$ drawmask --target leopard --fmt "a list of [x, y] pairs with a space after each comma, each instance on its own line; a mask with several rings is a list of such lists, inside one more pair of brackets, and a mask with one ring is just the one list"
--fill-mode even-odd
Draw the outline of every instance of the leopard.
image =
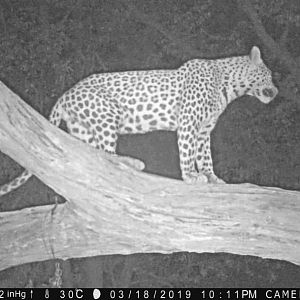
[[[65, 122], [68, 132], [74, 137], [98, 149], [116, 156], [117, 139], [120, 135], [127, 134], [145, 133], [158, 130], [176, 131], [179, 154], [179, 162], [183, 181], [189, 184], [198, 183], [226, 183], [214, 174], [211, 146], [211, 133], [224, 110], [232, 101], [244, 95], [254, 96], [259, 99], [262, 103], [267, 104], [279, 93], [272, 80], [272, 72], [263, 61], [260, 50], [257, 46], [253, 46], [248, 55], [211, 59], [204, 59], [198, 58], [189, 60], [176, 69], [143, 70], [100, 73], [91, 75], [79, 82], [67, 91], [58, 99], [49, 116], [49, 121], [56, 126], [60, 126], [61, 120]], [[22, 174], [11, 182], [0, 187], [0, 196], [7, 193], [25, 183], [33, 175], [26, 169]]]

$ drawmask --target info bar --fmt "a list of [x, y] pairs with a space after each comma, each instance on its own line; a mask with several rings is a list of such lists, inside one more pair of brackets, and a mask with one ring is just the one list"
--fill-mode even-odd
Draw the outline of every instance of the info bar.
[[75, 300], [79, 299], [86, 300], [92, 299], [109, 300], [150, 300], [154, 299], [161, 300], [201, 300], [207, 299], [212, 300], [216, 299], [220, 300], [241, 299], [300, 299], [300, 288], [215, 288], [26, 288], [22, 289], [14, 288], [0, 288], [0, 299], [11, 300], [55, 300], [59, 299], [66, 300]]

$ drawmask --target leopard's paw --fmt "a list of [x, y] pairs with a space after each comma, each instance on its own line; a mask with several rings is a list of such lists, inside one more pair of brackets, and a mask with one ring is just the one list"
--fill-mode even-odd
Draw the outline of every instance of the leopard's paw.
[[219, 178], [214, 174], [210, 174], [208, 177], [208, 182], [210, 183], [221, 184], [225, 184], [227, 183], [223, 180]]
[[185, 183], [189, 184], [202, 183], [207, 183], [208, 181], [208, 179], [204, 174], [196, 172], [191, 172], [193, 173], [190, 173], [183, 175], [183, 179]]

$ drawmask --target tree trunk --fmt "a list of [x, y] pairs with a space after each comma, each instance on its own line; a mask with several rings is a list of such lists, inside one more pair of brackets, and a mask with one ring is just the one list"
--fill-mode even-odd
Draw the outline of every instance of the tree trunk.
[[178, 251], [211, 252], [227, 252], [287, 260], [300, 265], [300, 193], [276, 188], [260, 187], [248, 184], [232, 185], [218, 185], [208, 184], [188, 185], [180, 181], [147, 174], [136, 170], [123, 163], [119, 157], [108, 155], [77, 140], [52, 125], [0, 82], [0, 150], [11, 157], [68, 200], [65, 204], [34, 207], [0, 214], [0, 270], [14, 265], [53, 258], [83, 257], [87, 256], [113, 254], [129, 254], [139, 252], [155, 252], [168, 253]]

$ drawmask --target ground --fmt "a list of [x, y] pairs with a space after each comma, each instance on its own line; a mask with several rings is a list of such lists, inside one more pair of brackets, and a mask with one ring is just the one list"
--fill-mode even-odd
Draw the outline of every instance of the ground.
[[[201, 288], [210, 287], [239, 288], [243, 287], [252, 288], [261, 288], [265, 287], [272, 288], [286, 287], [293, 288], [299, 287], [300, 271], [299, 267], [287, 262], [274, 260], [263, 259], [251, 256], [241, 256], [224, 253], [213, 254], [207, 253], [192, 253], [182, 252], [168, 255], [160, 254], [143, 254], [103, 256], [75, 259], [71, 259], [61, 263], [63, 287], [129, 287], [134, 288], [153, 287], [170, 288], [178, 287], [187, 288], [196, 287]], [[9, 269], [0, 273], [0, 287], [28, 287], [32, 286], [45, 287], [50, 286], [49, 282], [54, 276], [55, 270], [53, 260], [49, 261], [33, 263]]]

